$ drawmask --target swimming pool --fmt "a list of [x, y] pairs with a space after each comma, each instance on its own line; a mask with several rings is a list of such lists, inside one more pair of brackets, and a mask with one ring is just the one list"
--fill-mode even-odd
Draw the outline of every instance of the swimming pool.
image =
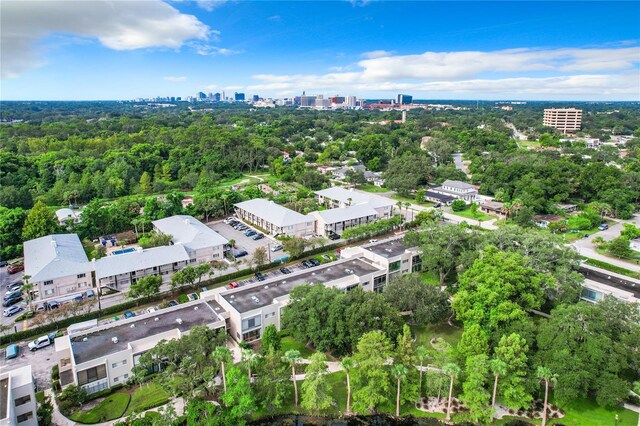
[[113, 255], [117, 255], [122, 254], [133, 252], [135, 251], [135, 248], [126, 248], [128, 249], [117, 250], [112, 252]]

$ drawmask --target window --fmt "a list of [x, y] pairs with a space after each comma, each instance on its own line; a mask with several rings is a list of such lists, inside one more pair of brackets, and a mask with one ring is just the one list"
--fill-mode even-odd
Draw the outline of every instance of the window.
[[53, 284], [53, 280], [47, 280], [46, 282], [45, 280], [43, 284], [46, 285], [51, 285]]
[[20, 423], [24, 422], [33, 418], [33, 412], [30, 411], [30, 412], [20, 415], [16, 417], [18, 423]]
[[46, 289], [44, 292], [45, 296], [49, 296], [55, 294], [55, 289]]
[[30, 395], [28, 395], [15, 399], [15, 406], [20, 406], [31, 401]]
[[112, 364], [112, 368], [116, 368], [120, 366], [128, 364], [126, 359], [121, 361], [113, 363]]
[[389, 272], [399, 271], [401, 265], [401, 261], [398, 260], [389, 264]]
[[80, 274], [79, 275], [78, 273], [77, 278], [83, 278], [87, 275], [84, 273]]
[[357, 287], [359, 286], [356, 284], [352, 285], [350, 285], [345, 288], [345, 292], [346, 290], [347, 292], [352, 290], [356, 288]]
[[254, 317], [242, 320], [242, 331], [245, 331], [253, 328], [258, 327], [261, 325], [261, 316], [259, 315]]
[[114, 380], [115, 383], [117, 383], [121, 381], [125, 381], [127, 380], [129, 376], [128, 374], [123, 374], [125, 375], [115, 377]]
[[196, 261], [196, 259], [190, 259], [190, 263], [195, 263]]
[[268, 313], [264, 315], [265, 319], [272, 317], [273, 317], [277, 314], [274, 312], [270, 313]]
[[422, 270], [422, 260], [420, 256], [418, 255], [416, 255], [412, 257], [412, 272], [417, 272]]
[[386, 275], [380, 275], [382, 276], [375, 277], [373, 283], [373, 291], [379, 293], [381, 293], [386, 283]]
[[77, 372], [78, 380], [78, 384], [81, 386], [85, 384], [93, 382], [101, 379], [106, 378], [106, 367], [104, 364], [81, 371]]
[[590, 301], [597, 301], [601, 300], [602, 296], [601, 293], [595, 291], [587, 288], [583, 288], [582, 293], [582, 298], [586, 299]]
[[154, 266], [153, 269], [153, 271], [157, 271], [158, 268]]
[[405, 264], [409, 262], [409, 259], [404, 259], [406, 260], [402, 260], [402, 264]]

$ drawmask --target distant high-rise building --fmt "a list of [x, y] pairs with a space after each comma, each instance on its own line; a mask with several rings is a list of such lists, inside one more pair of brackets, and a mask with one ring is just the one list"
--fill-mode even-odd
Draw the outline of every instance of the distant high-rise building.
[[221, 99], [221, 94], [219, 93], [215, 93], [213, 97], [213, 100], [219, 102]]
[[329, 99], [332, 105], [333, 104], [340, 105], [340, 104], [344, 104], [346, 99], [345, 98], [344, 96], [333, 96], [335, 97], [330, 97]]
[[398, 94], [397, 97], [397, 101], [396, 103], [401, 105], [406, 104], [411, 104], [412, 102], [412, 96], [410, 95], [402, 94]]
[[235, 97], [235, 101], [245, 101], [245, 94], [243, 93], [235, 92], [234, 99]]
[[253, 102], [258, 102], [259, 100], [259, 95], [253, 95], [252, 100], [253, 98]]
[[310, 96], [304, 95], [300, 97], [300, 104], [298, 104], [302, 107], [312, 107], [315, 105], [317, 97], [315, 96]]
[[348, 107], [355, 107], [356, 105], [356, 97], [354, 96], [348, 96], [347, 98], [347, 102], [346, 102]]
[[544, 110], [543, 125], [546, 126], [555, 128], [565, 133], [581, 129], [582, 110], [573, 108], [553, 108]]
[[199, 99], [204, 99], [206, 98], [206, 94], [203, 92], [198, 92], [197, 97]]

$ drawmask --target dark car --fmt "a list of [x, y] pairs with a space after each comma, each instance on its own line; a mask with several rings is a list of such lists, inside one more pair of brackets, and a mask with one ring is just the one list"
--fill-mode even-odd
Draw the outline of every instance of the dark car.
[[124, 317], [126, 318], [130, 318], [135, 317], [135, 314], [133, 312], [129, 311], [125, 311], [124, 313]]
[[80, 302], [82, 302], [84, 300], [83, 295], [78, 295], [74, 297], [73, 301]]
[[249, 230], [244, 233], [246, 235], [244, 236], [250, 237], [257, 234], [257, 232], [253, 230]]
[[168, 302], [168, 307], [173, 307], [178, 305], [178, 302], [174, 300], [172, 300]]
[[256, 235], [253, 238], [253, 240], [259, 240], [264, 238], [265, 237], [264, 234], [260, 233]]
[[22, 296], [21, 295], [17, 297], [8, 298], [10, 299], [5, 299], [2, 306], [4, 307], [8, 307], [16, 304], [23, 300]]
[[307, 260], [303, 261], [302, 262], [301, 264], [302, 264], [304, 268], [309, 268], [313, 266], [313, 264], [312, 264]]
[[314, 258], [315, 259], [309, 259], [309, 262], [314, 266], [318, 266], [322, 263], [321, 262]]
[[8, 262], [3, 260], [0, 260], [0, 267], [4, 267], [8, 265]]
[[289, 274], [293, 272], [288, 268], [286, 267], [281, 267], [280, 270], [283, 274]]
[[243, 257], [248, 255], [248, 252], [245, 250], [239, 250], [235, 253], [235, 257], [238, 258]]
[[264, 281], [266, 278], [267, 277], [260, 272], [256, 272], [255, 275], [259, 282], [260, 281]]
[[14, 298], [18, 297], [22, 295], [22, 291], [19, 289], [16, 290], [8, 291], [5, 295], [3, 299], [6, 300], [11, 299], [9, 298]]
[[328, 235], [328, 238], [331, 240], [337, 240], [341, 237], [339, 235], [335, 233], [332, 233]]

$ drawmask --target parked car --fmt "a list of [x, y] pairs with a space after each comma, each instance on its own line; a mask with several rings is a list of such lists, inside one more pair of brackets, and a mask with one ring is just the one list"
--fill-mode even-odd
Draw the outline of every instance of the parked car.
[[260, 281], [264, 281], [266, 278], [266, 276], [260, 272], [256, 272], [255, 275], [259, 282]]
[[253, 230], [250, 229], [248, 230], [244, 233], [245, 236], [250, 237], [257, 234], [257, 232]]
[[17, 295], [19, 296], [7, 299], [4, 300], [2, 306], [4, 307], [8, 307], [16, 304], [23, 300], [22, 296], [21, 295]]
[[7, 291], [12, 291], [19, 290], [22, 288], [23, 284], [23, 282], [21, 281], [14, 281], [16, 282], [12, 282], [7, 285]]
[[243, 257], [248, 255], [248, 252], [245, 250], [241, 250], [243, 249], [239, 250], [235, 253], [235, 257], [238, 258]]
[[22, 290], [20, 289], [16, 289], [18, 290], [9, 291], [8, 290], [3, 299], [6, 300], [17, 297], [22, 295]]
[[280, 270], [283, 274], [289, 274], [293, 272], [288, 268], [286, 267], [281, 267]]
[[609, 229], [609, 225], [605, 223], [601, 224], [598, 228], [601, 232], [602, 231]]
[[197, 293], [192, 293], [188, 295], [188, 300], [192, 301], [200, 299], [199, 298], [199, 297]]
[[231, 282], [227, 284], [227, 288], [231, 289], [236, 288], [240, 285], [236, 282]]
[[233, 227], [237, 225], [238, 223], [239, 225], [239, 221], [235, 220], [231, 220], [233, 221], [228, 222], [228, 226], [229, 225]]
[[3, 260], [0, 260], [0, 267], [4, 267], [8, 265], [8, 262]]
[[333, 260], [332, 259], [332, 257], [331, 256], [327, 254], [323, 254], [321, 257], [326, 260], [329, 261]]
[[320, 261], [314, 258], [313, 259], [309, 259], [309, 263], [313, 264], [311, 265], [314, 266], [318, 266], [322, 263]]
[[51, 301], [47, 303], [47, 305], [50, 310], [54, 309], [58, 309], [60, 307], [60, 303], [57, 301]]
[[95, 294], [93, 290], [87, 290], [86, 292], [86, 296], [87, 298], [91, 298], [95, 296]]
[[260, 233], [256, 234], [253, 238], [253, 240], [259, 240], [264, 238], [265, 237], [264, 234]]
[[43, 336], [40, 337], [36, 339], [28, 344], [30, 351], [35, 351], [39, 349], [43, 348], [52, 344], [55, 338], [55, 333], [51, 333], [51, 334]]
[[10, 359], [17, 358], [19, 355], [19, 346], [15, 344], [10, 344], [5, 350], [5, 359], [9, 360]]
[[24, 265], [23, 263], [19, 263], [17, 264], [9, 265], [7, 270], [9, 273], [10, 274], [14, 274], [16, 273], [24, 270]]
[[329, 239], [332, 240], [337, 240], [341, 237], [338, 234], [334, 233], [330, 233], [328, 236]]
[[155, 307], [149, 307], [148, 309], [147, 307], [146, 313], [153, 313], [157, 311], [157, 308]]
[[172, 300], [168, 302], [168, 307], [173, 307], [178, 305], [178, 302], [174, 300]]
[[307, 260], [303, 260], [305, 261], [301, 261], [303, 262], [301, 263], [304, 268], [309, 268], [313, 266], [313, 264], [312, 264]]
[[83, 295], [81, 294], [76, 296], [73, 299], [73, 301], [78, 302], [82, 302], [84, 299]]
[[273, 252], [275, 252], [283, 249], [283, 246], [279, 244], [277, 244], [273, 246], [272, 245], [271, 250]]
[[3, 315], [6, 317], [10, 317], [17, 313], [22, 311], [23, 309], [22, 307], [14, 305], [4, 310]]
[[379, 241], [376, 239], [371, 239], [370, 238], [369, 243], [375, 243]]
[[129, 318], [135, 317], [135, 314], [133, 312], [126, 310], [128, 311], [124, 311], [123, 316], [124, 314], [124, 317], [128, 319]]
[[591, 235], [588, 234], [584, 234], [584, 238], [587, 238]]

